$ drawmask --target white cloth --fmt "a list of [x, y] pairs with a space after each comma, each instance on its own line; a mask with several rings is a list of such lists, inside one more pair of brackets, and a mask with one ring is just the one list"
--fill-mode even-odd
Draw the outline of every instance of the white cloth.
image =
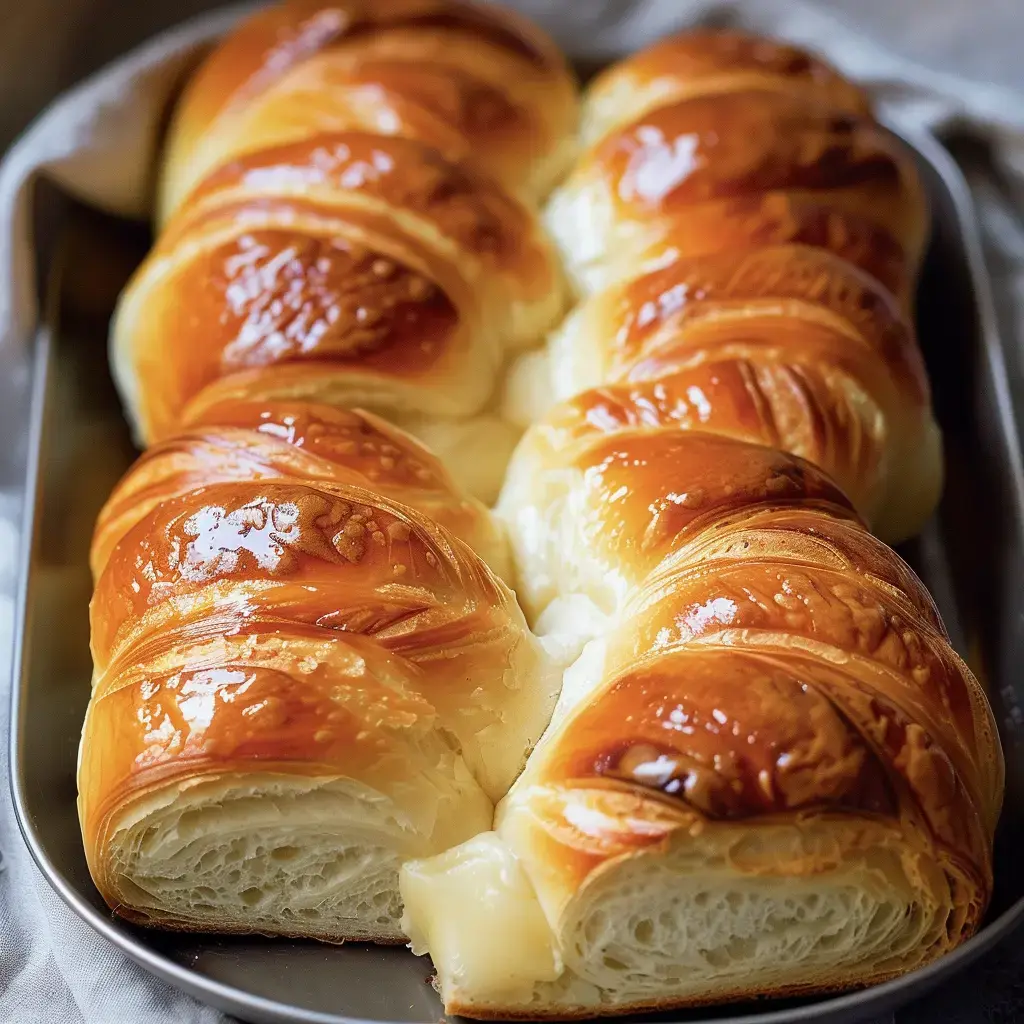
[[[145, 212], [158, 125], [168, 92], [199, 46], [221, 33], [239, 13], [238, 7], [189, 23], [130, 54], [55, 102], [11, 150], [0, 171], [0, 382], [4, 382], [0, 417], [0, 541], [0, 774], [7, 775], [8, 662], [11, 646], [21, 448], [11, 442], [23, 412], [29, 348], [35, 319], [30, 201], [33, 179], [42, 174], [78, 197], [112, 211], [137, 216]], [[1024, 97], [999, 88], [962, 80], [898, 60], [816, 10], [765, 0], [733, 3], [695, 0], [602, 0], [558, 4], [550, 0], [520, 0], [515, 5], [551, 28], [569, 53], [585, 57], [614, 56], [697, 20], [729, 21], [786, 37], [824, 52], [847, 73], [871, 87], [884, 114], [917, 127], [969, 135], [988, 144], [988, 163], [973, 166], [971, 176], [984, 225], [991, 264], [996, 274], [997, 302], [1013, 368], [1024, 329], [1024, 231], [1005, 195], [1024, 181]], [[132, 964], [68, 911], [38, 873], [19, 835], [6, 785], [0, 788], [0, 845], [6, 864], [0, 871], [0, 1019], [13, 1024], [157, 1024], [225, 1021], [222, 1015], [169, 988]], [[961, 1021], [974, 1020], [972, 1006], [963, 1004]], [[898, 1021], [916, 1019], [912, 1010]]]

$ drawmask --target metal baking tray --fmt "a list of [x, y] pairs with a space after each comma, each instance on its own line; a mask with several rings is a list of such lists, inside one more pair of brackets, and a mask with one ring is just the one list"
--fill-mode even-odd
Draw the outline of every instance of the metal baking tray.
[[[114, 917], [91, 884], [83, 854], [75, 803], [75, 757], [91, 679], [87, 611], [91, 586], [86, 558], [93, 520], [110, 488], [135, 455], [107, 369], [106, 325], [116, 293], [149, 242], [144, 231], [77, 207], [46, 203], [59, 244], [48, 259], [50, 302], [35, 345], [25, 529], [12, 712], [11, 759], [14, 802], [27, 843], [44, 875], [72, 909], [131, 958], [179, 988], [249, 1022], [351, 1023], [355, 1021], [436, 1023], [446, 1018], [429, 982], [430, 964], [402, 949], [173, 934], [141, 930]], [[757, 1002], [644, 1019], [762, 1024], [801, 1021], [852, 1022], [905, 1004], [981, 955], [1024, 919], [1024, 687], [1019, 672], [1024, 649], [1024, 476], [1003, 358], [968, 190], [954, 162], [934, 138], [908, 138], [918, 154], [934, 212], [934, 228], [919, 294], [918, 324], [947, 448], [947, 481], [941, 507], [920, 538], [903, 552], [933, 591], [956, 646], [987, 685], [1000, 725], [1008, 766], [1008, 791], [996, 848], [996, 892], [984, 927], [971, 941], [933, 965], [875, 988], [824, 999]]]

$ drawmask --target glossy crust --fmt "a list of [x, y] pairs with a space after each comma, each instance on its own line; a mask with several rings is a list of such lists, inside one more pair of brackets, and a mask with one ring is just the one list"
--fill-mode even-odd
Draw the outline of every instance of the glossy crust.
[[516, 190], [539, 197], [553, 185], [574, 153], [569, 140], [575, 128], [576, 100], [572, 76], [561, 53], [542, 32], [526, 20], [500, 8], [458, 0], [290, 0], [253, 16], [218, 47], [191, 81], [176, 114], [162, 177], [161, 210], [165, 218], [209, 171], [243, 153], [343, 129], [362, 129], [420, 139], [460, 160], [472, 153], [492, 174]]
[[589, 84], [582, 133], [585, 142], [591, 144], [621, 125], [636, 120], [654, 108], [694, 96], [747, 91], [764, 91], [816, 102], [838, 112], [854, 115], [870, 115], [870, 105], [865, 94], [819, 57], [784, 42], [737, 31], [717, 30], [693, 30], [663, 39], [614, 64]]
[[[447, 963], [442, 975], [447, 1010], [477, 1017], [574, 1017], [719, 1002], [757, 995], [807, 994], [882, 981], [930, 960], [963, 941], [979, 926], [991, 892], [992, 839], [1002, 799], [1003, 764], [992, 713], [978, 681], [952, 650], [933, 602], [911, 569], [867, 531], [828, 479], [792, 456], [724, 436], [646, 425], [612, 431], [603, 415], [591, 430], [575, 418], [570, 433], [532, 431], [516, 458], [503, 499], [529, 612], [573, 591], [609, 613], [581, 660], [568, 671], [557, 717], [497, 814], [497, 834], [525, 870], [565, 960], [561, 973], [516, 999], [475, 988]], [[876, 895], [873, 920], [907, 920], [904, 932], [892, 924], [888, 946], [835, 940], [841, 952], [808, 951], [807, 960], [755, 957], [743, 908], [750, 894], [767, 899], [787, 885], [809, 913], [851, 890]], [[689, 940], [710, 952], [699, 970], [680, 919], [663, 935], [658, 924], [689, 886], [697, 886], [691, 917], [720, 897], [706, 930]], [[634, 980], [678, 955], [672, 984]], [[880, 893], [869, 878], [873, 869], [889, 880]], [[737, 930], [716, 940], [714, 920]], [[679, 964], [692, 964], [685, 983], [678, 978]], [[576, 520], [564, 530], [567, 506]]]
[[[440, 849], [486, 826], [492, 802], [506, 792], [547, 720], [553, 693], [542, 655], [526, 628], [513, 596], [466, 545], [409, 507], [350, 483], [296, 472], [232, 477], [231, 467], [209, 473], [202, 485], [182, 492], [175, 471], [202, 473], [204, 439], [193, 437], [142, 462], [113, 498], [113, 515], [101, 529], [128, 525], [117, 505], [132, 491], [149, 507], [97, 564], [98, 576], [91, 606], [91, 640], [95, 670], [79, 773], [79, 804], [89, 863], [98, 887], [110, 905], [159, 926], [394, 940], [401, 936], [393, 909], [367, 921], [350, 912], [300, 924], [288, 917], [259, 916], [261, 904], [290, 906], [302, 893], [275, 889], [272, 880], [256, 879], [259, 898], [249, 914], [234, 894], [219, 905], [197, 877], [188, 885], [135, 834], [140, 822], [156, 837], [188, 836], [160, 817], [179, 804], [178, 816], [201, 815], [205, 830], [193, 840], [178, 839], [199, 870], [203, 842], [211, 843], [217, 857], [230, 857], [231, 818], [208, 820], [213, 810], [261, 794], [268, 811], [289, 787], [336, 787], [338, 776], [358, 784], [367, 808], [390, 806], [409, 821], [406, 851]], [[336, 825], [303, 819], [282, 838], [255, 805], [248, 834], [281, 851], [319, 846], [329, 861]], [[393, 877], [378, 882], [390, 908], [396, 898]], [[226, 431], [218, 440], [225, 465], [233, 454]], [[342, 792], [335, 813], [342, 822], [348, 806]], [[360, 833], [375, 836], [372, 814]], [[218, 896], [231, 875], [217, 874]], [[155, 503], [150, 488], [165, 489]], [[215, 794], [203, 803], [204, 785]]]
[[913, 160], [899, 141], [864, 113], [855, 114], [790, 90], [749, 89], [741, 82], [735, 92], [722, 87], [705, 95], [699, 92], [648, 110], [641, 117], [615, 128], [585, 153], [549, 208], [548, 223], [573, 274], [584, 287], [596, 287], [629, 272], [630, 263], [656, 258], [667, 250], [689, 256], [780, 242], [805, 242], [826, 247], [877, 276], [905, 305], [910, 301], [927, 231], [927, 213]]
[[[235, 481], [211, 484], [160, 502], [120, 539], [99, 575], [92, 602], [92, 648], [100, 695], [109, 679], [134, 674], [150, 659], [188, 657], [189, 648], [220, 636], [231, 610], [245, 605], [244, 621], [235, 624], [231, 636], [258, 635], [272, 626], [328, 642], [336, 630], [375, 638], [384, 650], [407, 658], [412, 664], [427, 663], [447, 682], [433, 702], [471, 718], [480, 711], [466, 707], [466, 696], [480, 687], [481, 674], [472, 665], [508, 659], [508, 652], [521, 638], [514, 627], [520, 618], [511, 595], [470, 550], [432, 522], [374, 492], [348, 484], [320, 488], [315, 481]], [[480, 634], [489, 640], [473, 645], [459, 645], [458, 638]], [[447, 664], [436, 664], [440, 650], [448, 652]]]
[[596, 385], [648, 382], [663, 396], [677, 386], [668, 379], [697, 366], [741, 359], [747, 364], [744, 388], [761, 408], [754, 431], [737, 436], [774, 444], [815, 461], [837, 478], [875, 531], [892, 543], [916, 533], [938, 500], [942, 477], [940, 437], [931, 410], [926, 377], [911, 325], [911, 304], [929, 219], [912, 154], [872, 118], [866, 98], [833, 70], [800, 50], [738, 33], [695, 33], [664, 41], [610, 69], [588, 91], [583, 108], [591, 144], [547, 208], [546, 219], [580, 290], [593, 293], [556, 334], [550, 371], [555, 397], [564, 399]]
[[847, 498], [827, 475], [801, 459], [765, 446], [739, 443], [727, 436], [673, 429], [650, 430], [643, 426], [619, 431], [589, 430], [572, 439], [538, 425], [526, 434], [511, 465], [498, 511], [507, 522], [518, 575], [517, 594], [532, 621], [560, 594], [583, 592], [600, 608], [612, 615], [686, 535], [687, 527], [729, 510], [745, 509], [763, 500], [811, 506], [822, 504], [855, 519]]
[[563, 310], [561, 279], [549, 247], [530, 212], [489, 179], [449, 161], [421, 142], [361, 133], [323, 134], [231, 162], [212, 175], [170, 222], [120, 300], [112, 335], [113, 368], [141, 439], [154, 442], [174, 431], [187, 403], [213, 384], [266, 398], [308, 398], [345, 406], [364, 404], [390, 413], [401, 410], [458, 418], [478, 413], [491, 393], [507, 350], [537, 341]]
[[499, 575], [508, 576], [504, 536], [486, 508], [460, 491], [437, 458], [407, 434], [370, 413], [302, 402], [263, 402], [251, 399], [222, 402], [194, 412], [177, 435], [149, 449], [133, 466], [109, 498], [98, 519], [91, 551], [93, 575], [98, 579], [118, 541], [159, 504], [217, 482], [278, 480], [313, 483], [324, 489], [353, 484], [399, 500], [421, 512], [469, 544]]
[[941, 482], [941, 448], [931, 409], [927, 376], [912, 328], [889, 293], [875, 279], [825, 249], [804, 245], [771, 245], [742, 252], [667, 261], [657, 269], [597, 293], [574, 312], [555, 338], [551, 354], [556, 396], [567, 398], [585, 387], [607, 382], [603, 391], [579, 393], [559, 416], [586, 415], [600, 423], [597, 407], [613, 394], [621, 411], [625, 404], [642, 404], [646, 424], [709, 428], [799, 454], [827, 470], [854, 500], [875, 531], [889, 541], [899, 541], [916, 532], [936, 503]]

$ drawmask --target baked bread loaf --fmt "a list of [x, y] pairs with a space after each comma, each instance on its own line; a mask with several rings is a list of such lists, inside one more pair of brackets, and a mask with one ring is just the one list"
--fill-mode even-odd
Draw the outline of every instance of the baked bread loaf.
[[[436, 853], [491, 827], [492, 815], [551, 716], [560, 678], [501, 577], [509, 573], [505, 533], [478, 498], [494, 498], [517, 432], [487, 410], [509, 352], [539, 342], [565, 309], [560, 267], [534, 206], [575, 145], [576, 92], [563, 60], [544, 36], [504, 11], [450, 0], [296, 2], [257, 14], [214, 52], [187, 89], [170, 134], [162, 181], [162, 232], [121, 299], [112, 332], [112, 366], [140, 441], [153, 445], [125, 476], [99, 517], [92, 551], [94, 680], [80, 751], [79, 805], [88, 863], [100, 892], [118, 915], [159, 927], [401, 942], [398, 867], [406, 858]], [[412, 426], [450, 457], [448, 467], [408, 434], [370, 409]]]
[[991, 845], [1002, 796], [1003, 766], [992, 713], [977, 680], [952, 650], [934, 605], [913, 572], [864, 525], [896, 540], [918, 529], [939, 495], [941, 455], [925, 374], [907, 314], [925, 227], [923, 199], [909, 156], [870, 118], [864, 98], [821, 64], [791, 48], [732, 34], [697, 33], [667, 40], [607, 71], [585, 97], [583, 123], [589, 149], [548, 206], [547, 219], [584, 296], [542, 358], [531, 357], [510, 391], [510, 407], [536, 411], [538, 390], [562, 400], [527, 431], [513, 458], [498, 508], [509, 528], [521, 602], [538, 630], [574, 634], [587, 645], [567, 672], [553, 722], [496, 815], [495, 830], [437, 857], [404, 865], [401, 886], [413, 949], [431, 952], [447, 1012], [477, 1017], [577, 1017], [689, 1006], [758, 996], [825, 992], [884, 980], [934, 959], [975, 931], [991, 894]]
[[632, 276], [638, 259], [660, 257], [666, 249], [684, 257], [772, 243], [804, 242], [831, 250], [873, 274], [894, 293], [908, 301], [913, 295], [914, 273], [924, 245], [927, 211], [911, 159], [898, 142], [871, 119], [867, 96], [821, 61], [797, 48], [735, 32], [694, 31], [662, 41], [613, 66], [589, 86], [580, 129], [589, 150], [549, 206], [549, 224], [576, 281], [592, 290], [621, 275]]
[[517, 391], [565, 399], [600, 384], [629, 390], [645, 408], [655, 389], [660, 417], [687, 416], [685, 396], [712, 379], [714, 429], [798, 454], [825, 468], [844, 488], [875, 532], [891, 543], [915, 534], [934, 506], [941, 489], [941, 442], [932, 417], [927, 380], [908, 315], [927, 229], [927, 209], [911, 154], [867, 114], [867, 99], [832, 71], [800, 51], [733, 33], [695, 33], [665, 41], [611, 68], [589, 89], [582, 120], [591, 145], [547, 207], [547, 223], [584, 298], [552, 342], [549, 368], [532, 359]]
[[177, 106], [162, 167], [156, 245], [123, 294], [112, 331], [112, 366], [137, 436], [148, 447], [101, 512], [92, 546], [94, 683], [79, 758], [79, 806], [89, 869], [109, 906], [132, 921], [165, 928], [411, 943], [433, 957], [446, 1010], [478, 1017], [579, 1017], [869, 984], [931, 960], [972, 933], [987, 906], [1003, 769], [990, 708], [918, 578], [886, 544], [920, 528], [941, 489], [941, 443], [909, 314], [928, 216], [911, 157], [872, 118], [866, 96], [825, 64], [792, 47], [723, 31], [668, 38], [592, 82], [581, 112], [565, 60], [538, 30], [496, 7], [453, 0], [290, 0], [248, 20], [208, 57]]
[[[530, 375], [516, 385], [521, 389], [548, 373], [551, 384], [535, 383], [533, 394], [548, 392], [571, 403], [556, 414], [560, 429], [573, 430], [569, 420], [589, 424], [599, 419], [593, 406], [629, 409], [651, 426], [698, 426], [797, 454], [826, 469], [847, 493], [875, 532], [892, 543], [915, 534], [934, 508], [942, 483], [941, 439], [932, 414], [927, 377], [911, 326], [880, 282], [829, 251], [814, 246], [786, 244], [687, 258], [670, 257], [642, 275], [608, 287], [581, 302], [553, 337], [546, 362], [530, 354]], [[611, 432], [625, 426], [623, 411], [601, 420]]]

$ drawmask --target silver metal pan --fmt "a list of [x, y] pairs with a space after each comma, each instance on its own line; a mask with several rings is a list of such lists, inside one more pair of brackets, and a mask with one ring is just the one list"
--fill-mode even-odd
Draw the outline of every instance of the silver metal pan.
[[[146, 232], [49, 199], [51, 233], [61, 242], [43, 260], [50, 284], [48, 314], [36, 340], [30, 422], [26, 514], [12, 714], [11, 785], [24, 836], [44, 875], [72, 909], [131, 958], [181, 989], [247, 1021], [339, 1024], [359, 1021], [434, 1024], [445, 1017], [428, 980], [430, 964], [402, 949], [170, 934], [137, 929], [114, 917], [91, 884], [83, 853], [75, 804], [76, 753], [91, 675], [87, 615], [90, 587], [87, 553], [93, 519], [106, 495], [134, 454], [107, 369], [105, 340], [108, 317], [117, 291], [147, 243]], [[919, 329], [947, 447], [948, 473], [943, 504], [923, 535], [903, 552], [935, 594], [955, 644], [987, 686], [1000, 723], [1008, 764], [1008, 795], [997, 842], [995, 898], [983, 930], [957, 951], [925, 969], [869, 990], [827, 999], [745, 1004], [660, 1019], [765, 1024], [787, 1021], [850, 1022], [904, 1004], [970, 962], [1007, 935], [1024, 917], [1024, 690], [1019, 670], [1024, 654], [1024, 475], [1003, 360], [970, 195], [952, 159], [936, 141], [912, 138], [931, 199], [935, 225], [919, 295]]]

